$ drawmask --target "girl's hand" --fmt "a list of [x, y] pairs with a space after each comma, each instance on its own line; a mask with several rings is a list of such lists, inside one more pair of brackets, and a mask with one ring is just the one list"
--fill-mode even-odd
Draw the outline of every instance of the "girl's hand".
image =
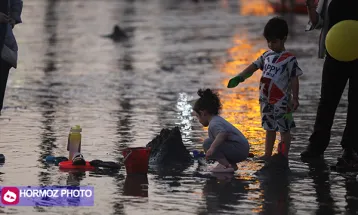
[[9, 21], [9, 17], [5, 14], [1, 12], [0, 13], [0, 23], [8, 23]]
[[214, 151], [214, 150], [212, 147], [210, 148], [209, 149], [206, 153], [206, 159], [208, 159], [213, 155]]

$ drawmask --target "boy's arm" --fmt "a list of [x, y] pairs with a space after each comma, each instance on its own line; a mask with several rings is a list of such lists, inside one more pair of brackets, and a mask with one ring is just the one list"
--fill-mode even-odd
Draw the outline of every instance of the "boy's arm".
[[246, 68], [238, 75], [231, 79], [230, 80], [227, 87], [230, 88], [236, 87], [240, 82], [244, 82], [243, 81], [251, 76], [252, 76], [253, 73], [258, 70], [258, 67], [253, 63]]
[[256, 72], [258, 70], [257, 66], [253, 63], [250, 65], [242, 71], [239, 75], [240, 76], [244, 78], [244, 80], [252, 76], [254, 72]]
[[296, 76], [291, 78], [291, 86], [293, 97], [292, 102], [293, 100], [293, 109], [296, 110], [298, 108], [299, 104], [299, 97], [298, 99], [299, 91], [299, 80], [298, 76]]
[[299, 79], [297, 75], [296, 77], [292, 77], [291, 80], [291, 85], [293, 97], [293, 99], [298, 99], [299, 91]]

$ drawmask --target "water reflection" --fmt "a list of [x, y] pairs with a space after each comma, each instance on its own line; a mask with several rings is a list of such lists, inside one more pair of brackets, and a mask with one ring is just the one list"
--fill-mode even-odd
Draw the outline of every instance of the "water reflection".
[[[261, 71], [257, 71], [250, 79], [245, 80], [245, 82], [240, 84], [237, 88], [223, 90], [219, 91], [223, 109], [222, 116], [240, 130], [248, 139], [250, 143], [252, 151], [256, 154], [261, 154], [265, 137], [265, 133], [261, 126], [261, 117], [258, 103], [259, 85], [259, 79], [261, 75]], [[220, 71], [230, 76], [220, 83], [220, 88], [226, 87], [229, 79], [240, 72], [253, 61], [257, 59], [266, 49], [261, 49], [257, 50], [249, 41], [245, 39], [245, 35], [234, 35], [234, 46], [227, 51], [230, 58], [224, 65], [222, 65]]]
[[[1, 184], [3, 182], [2, 175], [5, 173], [2, 172], [0, 172], [0, 180]], [[3, 165], [4, 164], [0, 164], [0, 169]]]
[[84, 171], [74, 171], [72, 172], [68, 172], [67, 180], [66, 181], [66, 185], [73, 186], [78, 186], [82, 185], [79, 183], [85, 178], [86, 174], [86, 172]]
[[[125, 78], [125, 81], [121, 81], [119, 85], [117, 90], [118, 94], [118, 100], [117, 98], [119, 109], [114, 113], [118, 117], [117, 126], [117, 134], [119, 138], [117, 144], [117, 152], [120, 153], [122, 149], [127, 147], [131, 143], [135, 141], [135, 131], [133, 131], [132, 117], [134, 113], [133, 110], [132, 99], [128, 98], [127, 94], [131, 92], [134, 82], [133, 78]], [[132, 50], [133, 44], [131, 39], [122, 44], [118, 45], [120, 50], [124, 50], [119, 54], [118, 67], [119, 71], [117, 72], [119, 76], [117, 80], [121, 80], [124, 77], [131, 76], [134, 71], [133, 64], [134, 60], [132, 54]], [[136, 15], [136, 11], [133, 4], [133, 1], [130, 1], [123, 10], [123, 16], [128, 16], [128, 18]], [[135, 35], [135, 28], [132, 28], [131, 36], [134, 37]]]
[[358, 183], [356, 178], [357, 174], [353, 174], [351, 175], [347, 175], [345, 179], [345, 183], [346, 195], [345, 194], [346, 203], [347, 203], [345, 207], [347, 213], [350, 214], [357, 214], [358, 210]]
[[[203, 188], [203, 193], [206, 204], [206, 212], [213, 214], [230, 213], [237, 212], [237, 207], [239, 207], [241, 201], [245, 199], [248, 192], [246, 188], [247, 184], [244, 180], [235, 178], [232, 174], [226, 174], [220, 173], [222, 174], [214, 174], [215, 177], [207, 180]], [[207, 214], [202, 212], [201, 212], [198, 214]]]
[[260, 187], [263, 191], [262, 197], [263, 205], [259, 214], [265, 215], [278, 214], [276, 215], [291, 214], [295, 214], [295, 210], [294, 210], [290, 196], [290, 186], [291, 182], [290, 175], [285, 173], [281, 174], [270, 174], [265, 175], [260, 181]]
[[46, 155], [53, 155], [53, 150], [57, 147], [55, 143], [56, 141], [55, 132], [53, 126], [55, 119], [56, 110], [58, 103], [58, 93], [53, 88], [57, 85], [53, 83], [53, 77], [52, 72], [56, 71], [57, 69], [55, 65], [56, 59], [56, 53], [54, 52], [57, 42], [57, 27], [58, 19], [56, 9], [57, 5], [57, 1], [51, 1], [51, 0], [47, 2], [46, 11], [44, 19], [44, 25], [45, 33], [48, 37], [47, 43], [47, 50], [45, 54], [46, 56], [44, 71], [44, 86], [36, 97], [36, 101], [38, 102], [41, 108], [41, 113], [43, 117], [41, 121], [43, 125], [41, 137], [41, 142], [39, 145], [39, 160], [43, 169], [39, 173], [39, 180], [41, 185], [47, 185], [51, 184], [51, 172], [48, 171], [49, 165], [46, 161], [43, 160]]
[[123, 195], [130, 196], [144, 197], [148, 197], [148, 178], [146, 174], [144, 175], [139, 174], [137, 175], [127, 175], [124, 184], [123, 191]]
[[[248, 139], [251, 146], [251, 150], [254, 154], [259, 155], [263, 154], [264, 148], [265, 132], [261, 126], [261, 117], [258, 103], [259, 85], [259, 79], [261, 76], [261, 71], [257, 71], [251, 78], [240, 84], [237, 88], [231, 89], [219, 90], [219, 94], [221, 99], [223, 109], [222, 116], [225, 118], [241, 131]], [[277, 177], [271, 176], [264, 179], [253, 182], [251, 186], [259, 186], [263, 193], [262, 195], [254, 200], [264, 204], [254, 209], [255, 212], [266, 214], [285, 214], [289, 213], [290, 200], [289, 199], [289, 179], [287, 175]], [[233, 41], [234, 45], [227, 51], [229, 58], [227, 62], [222, 65], [220, 71], [229, 76], [221, 82], [219, 88], [226, 88], [229, 79], [237, 74], [259, 57], [267, 49], [258, 49], [248, 40], [244, 34], [234, 36]], [[256, 171], [262, 166], [255, 162], [244, 162], [239, 165], [242, 170], [246, 169], [250, 171]], [[243, 1], [242, 9], [244, 10], [250, 3]], [[243, 173], [242, 178], [248, 180], [250, 176]], [[264, 11], [257, 11], [257, 13], [264, 13]]]
[[316, 212], [316, 214], [320, 214], [324, 215], [335, 214], [335, 203], [333, 198], [332, 197], [331, 188], [330, 175], [329, 166], [327, 165], [325, 160], [321, 159], [314, 162], [310, 162], [308, 163], [309, 171], [309, 177], [311, 177], [313, 181], [316, 194], [317, 197], [316, 200], [318, 204], [318, 208]]
[[[133, 115], [135, 114], [133, 109], [132, 98], [129, 98], [128, 94], [131, 94], [135, 79], [133, 78], [134, 68], [133, 64], [135, 59], [132, 54], [133, 42], [132, 38], [135, 37], [136, 28], [130, 28], [130, 38], [123, 43], [116, 45], [120, 51], [119, 54], [119, 59], [117, 63], [118, 71], [116, 71], [119, 76], [115, 79], [120, 80], [117, 90], [118, 94], [117, 100], [118, 110], [114, 113], [117, 118], [116, 127], [116, 132], [118, 139], [115, 144], [116, 161], [121, 162], [122, 156], [122, 149], [129, 147], [135, 141], [136, 133], [133, 128], [134, 126], [132, 120]], [[125, 209], [123, 200], [121, 197], [124, 193], [128, 193], [128, 189], [125, 184], [126, 183], [123, 175], [116, 173], [112, 175], [115, 188], [112, 193], [113, 198], [112, 202], [113, 214], [125, 214], [124, 208]], [[121, 7], [116, 11], [122, 21], [128, 19], [130, 20], [135, 19], [137, 13], [135, 5], [134, 6], [135, 1], [126, 1], [125, 7]], [[127, 34], [128, 30], [124, 27], [124, 28]], [[132, 184], [135, 184], [135, 179]], [[119, 14], [118, 11], [122, 11]]]
[[176, 108], [177, 106], [177, 111], [179, 122], [178, 122], [181, 133], [182, 134], [183, 142], [191, 145], [196, 140], [193, 140], [193, 125], [192, 120], [193, 122], [194, 118], [192, 115], [192, 104], [189, 102], [194, 99], [192, 98], [186, 93], [180, 93], [177, 101]]

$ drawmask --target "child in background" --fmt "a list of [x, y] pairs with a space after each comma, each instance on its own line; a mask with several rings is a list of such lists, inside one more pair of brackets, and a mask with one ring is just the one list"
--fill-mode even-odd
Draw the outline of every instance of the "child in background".
[[218, 173], [233, 172], [238, 169], [236, 163], [246, 160], [249, 153], [249, 145], [248, 141], [240, 131], [222, 117], [218, 115], [221, 108], [220, 100], [217, 94], [208, 89], [204, 90], [199, 90], [197, 94], [201, 97], [196, 102], [193, 109], [196, 116], [201, 124], [205, 127], [209, 126], [208, 131], [209, 138], [204, 141], [203, 147], [206, 154], [206, 158], [216, 160], [219, 164], [211, 171]]
[[290, 130], [296, 126], [291, 113], [298, 108], [299, 104], [298, 98], [299, 90], [299, 81], [298, 77], [302, 75], [302, 71], [299, 67], [295, 56], [286, 50], [284, 45], [286, 41], [288, 33], [288, 26], [285, 20], [276, 17], [269, 20], [264, 29], [264, 36], [267, 41], [270, 50], [263, 53], [260, 57], [237, 76], [229, 81], [228, 88], [236, 87], [241, 82], [250, 77], [253, 73], [259, 69], [263, 71], [260, 81], [260, 98], [259, 98], [262, 121], [262, 127], [266, 130], [265, 153], [260, 159], [267, 161], [271, 157], [276, 136], [277, 130], [281, 135], [281, 140], [284, 144], [284, 149], [283, 154], [287, 160], [291, 141], [291, 135]]

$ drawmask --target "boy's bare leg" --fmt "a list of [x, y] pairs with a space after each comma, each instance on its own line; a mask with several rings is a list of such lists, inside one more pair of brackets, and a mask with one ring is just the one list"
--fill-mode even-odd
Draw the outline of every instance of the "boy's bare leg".
[[274, 143], [276, 139], [276, 131], [266, 131], [265, 149], [265, 154], [261, 157], [258, 159], [262, 160], [266, 160], [270, 158], [272, 154]]

